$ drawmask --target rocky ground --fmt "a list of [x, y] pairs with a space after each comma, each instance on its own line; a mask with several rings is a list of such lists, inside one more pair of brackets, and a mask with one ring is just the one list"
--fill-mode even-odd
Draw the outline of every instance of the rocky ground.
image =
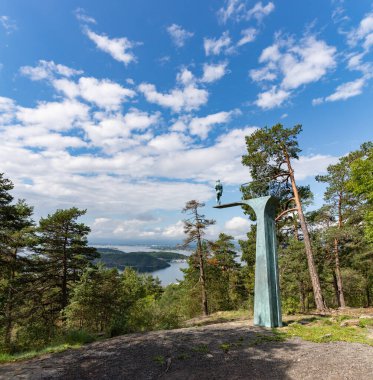
[[71, 350], [27, 361], [13, 363], [0, 366], [0, 379], [111, 379], [199, 379], [324, 379], [346, 379], [373, 380], [373, 347], [363, 344], [339, 342], [315, 343], [294, 339], [283, 341], [275, 341], [271, 331], [253, 326], [246, 320], [166, 331], [160, 331], [141, 334], [131, 334], [87, 345], [77, 350]]

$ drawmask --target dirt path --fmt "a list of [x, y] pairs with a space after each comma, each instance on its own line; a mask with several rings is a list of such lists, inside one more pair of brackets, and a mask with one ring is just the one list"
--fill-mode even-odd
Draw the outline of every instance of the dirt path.
[[201, 327], [127, 335], [87, 345], [77, 350], [71, 350], [37, 359], [0, 366], [0, 379], [91, 379], [137, 379], [196, 379], [200, 380], [209, 379], [324, 379], [342, 379], [373, 380], [373, 347], [365, 345], [340, 342], [319, 344], [293, 339], [283, 342], [266, 342], [262, 334], [272, 334], [266, 330], [248, 325], [248, 321], [239, 321]]

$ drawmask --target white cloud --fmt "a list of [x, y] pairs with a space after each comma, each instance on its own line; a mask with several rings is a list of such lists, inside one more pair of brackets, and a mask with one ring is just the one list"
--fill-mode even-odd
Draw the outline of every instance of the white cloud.
[[240, 0], [226, 0], [226, 7], [224, 8], [225, 7], [220, 8], [218, 12], [218, 16], [221, 22], [226, 23], [230, 17], [231, 18], [234, 14], [235, 15], [237, 11], [236, 10], [240, 4]]
[[357, 96], [361, 94], [366, 83], [368, 78], [367, 77], [363, 77], [357, 79], [353, 81], [347, 82], [340, 85], [336, 88], [335, 92], [325, 98], [321, 97], [312, 100], [312, 105], [318, 105], [324, 102], [331, 102], [348, 99], [352, 97]]
[[185, 86], [191, 85], [195, 83], [195, 78], [191, 71], [185, 68], [178, 73], [176, 77], [176, 81]]
[[351, 46], [356, 46], [360, 41], [363, 47], [368, 51], [372, 44], [373, 34], [373, 12], [366, 14], [364, 18], [360, 22], [359, 26], [356, 28], [351, 30], [348, 34], [348, 41]]
[[175, 24], [173, 24], [168, 27], [167, 26], [167, 31], [171, 37], [174, 44], [178, 47], [183, 47], [187, 39], [191, 38], [191, 37], [195, 34], [184, 29], [179, 25]]
[[213, 64], [206, 64], [206, 62], [203, 66], [203, 77], [202, 75], [201, 82], [203, 82], [210, 83], [218, 80], [224, 76], [226, 74], [228, 62], [223, 62], [225, 63]]
[[147, 83], [140, 84], [138, 88], [140, 92], [142, 92], [148, 102], [157, 104], [164, 107], [170, 108], [173, 112], [190, 111], [198, 109], [207, 102], [209, 94], [207, 90], [203, 89], [197, 87], [193, 74], [188, 69], [183, 69], [177, 76], [178, 86], [167, 93], [158, 92], [155, 85]]
[[88, 107], [85, 105], [76, 101], [69, 100], [65, 100], [62, 102], [41, 102], [34, 108], [18, 107], [16, 114], [17, 119], [24, 125], [38, 127], [47, 130], [52, 130], [56, 131], [69, 130], [74, 128], [75, 124], [83, 122], [88, 117]]
[[213, 127], [217, 125], [227, 123], [230, 119], [233, 112], [218, 112], [220, 113], [211, 114], [205, 117], [197, 117], [192, 119], [189, 125], [190, 134], [198, 136], [202, 139], [207, 138], [208, 134]]
[[260, 21], [266, 16], [273, 12], [275, 8], [274, 3], [270, 2], [266, 5], [265, 5], [260, 1], [261, 2], [256, 3], [253, 8], [252, 8], [248, 11], [247, 16], [249, 18], [253, 17]]
[[254, 17], [258, 21], [262, 21], [263, 18], [271, 13], [275, 8], [274, 3], [270, 2], [265, 5], [260, 1], [255, 4], [252, 8], [248, 8], [248, 1], [242, 0], [226, 0], [226, 4], [225, 7], [220, 8], [218, 12], [218, 18], [222, 23], [226, 23], [229, 19], [233, 19], [234, 21], [239, 22], [245, 20], [249, 20]]
[[287, 53], [288, 54], [283, 55], [281, 63], [281, 71], [285, 75], [281, 85], [286, 89], [294, 89], [302, 85], [319, 80], [322, 77], [327, 73], [327, 71], [335, 67], [336, 63], [335, 58], [336, 48], [328, 45], [323, 41], [316, 40], [316, 37], [311, 36], [302, 40], [300, 45], [291, 47]]
[[251, 227], [251, 224], [247, 218], [239, 217], [233, 217], [225, 223], [224, 227], [226, 231], [226, 233], [233, 236], [234, 238], [239, 239], [243, 239], [247, 238], [246, 234], [250, 231]]
[[309, 177], [313, 177], [317, 175], [326, 173], [327, 167], [330, 165], [334, 164], [338, 161], [338, 157], [327, 155], [322, 155], [318, 154], [316, 155], [304, 156], [300, 156], [299, 160], [292, 161], [293, 166], [296, 179], [299, 180], [303, 180]]
[[279, 107], [285, 100], [289, 98], [291, 92], [276, 88], [278, 86], [274, 86], [269, 90], [258, 94], [258, 98], [255, 102], [255, 104], [261, 108], [266, 109], [270, 109], [272, 108]]
[[170, 238], [181, 238], [185, 237], [184, 230], [184, 225], [183, 221], [179, 220], [178, 222], [165, 228], [163, 232], [162, 231], [163, 236]]
[[260, 56], [259, 61], [261, 63], [268, 61], [276, 62], [277, 61], [281, 58], [281, 55], [279, 49], [279, 45], [276, 43], [268, 47], [263, 50]]
[[256, 37], [258, 32], [255, 28], [248, 28], [241, 31], [242, 36], [240, 40], [237, 42], [237, 46], [241, 46], [245, 44], [249, 43], [255, 40]]
[[38, 65], [34, 67], [30, 66], [22, 66], [20, 69], [20, 73], [23, 75], [28, 76], [31, 80], [35, 81], [47, 79], [49, 80], [53, 79], [56, 75], [66, 77], [70, 77], [84, 73], [82, 70], [73, 69], [64, 65], [58, 64], [52, 61], [39, 60]]
[[330, 101], [345, 100], [351, 97], [353, 97], [361, 94], [365, 83], [365, 81], [362, 77], [353, 81], [345, 83], [337, 87], [336, 91], [332, 94], [325, 98], [325, 101]]
[[185, 135], [178, 133], [173, 132], [168, 134], [158, 136], [153, 139], [149, 142], [149, 146], [159, 151], [163, 151], [172, 152], [186, 149], [188, 144], [191, 141]]
[[88, 28], [85, 29], [85, 34], [96, 44], [97, 48], [111, 55], [113, 59], [114, 59], [127, 65], [132, 62], [136, 61], [136, 57], [131, 50], [135, 44], [125, 37], [119, 38], [112, 38], [112, 39], [105, 35], [100, 35], [92, 31]]
[[220, 38], [216, 39], [204, 38], [204, 48], [206, 56], [213, 55], [218, 55], [221, 53], [227, 53], [230, 51], [231, 41], [228, 31], [225, 31]]
[[253, 69], [249, 71], [249, 75], [253, 81], [257, 82], [266, 81], [272, 81], [276, 79], [277, 75], [274, 70], [276, 66], [272, 65], [268, 64], [268, 65], [260, 69]]
[[250, 70], [249, 74], [252, 79], [257, 82], [280, 80], [278, 84], [272, 86], [269, 90], [259, 93], [255, 104], [262, 108], [267, 109], [280, 106], [285, 100], [289, 98], [293, 91], [299, 87], [319, 80], [323, 77], [336, 66], [336, 48], [328, 45], [325, 41], [317, 40], [315, 36], [307, 35], [297, 43], [292, 39], [284, 40], [278, 39], [276, 43], [264, 49], [260, 55], [259, 62], [264, 64], [262, 68]]
[[0, 15], [0, 25], [5, 29], [7, 34], [9, 34], [18, 29], [16, 22], [6, 15]]
[[87, 15], [85, 10], [84, 9], [79, 7], [74, 12], [75, 16], [77, 19], [79, 21], [85, 24], [95, 24], [97, 23], [95, 19]]
[[0, 125], [5, 125], [9, 123], [13, 120], [14, 117], [15, 103], [12, 99], [0, 96]]
[[312, 105], [315, 106], [323, 103], [324, 99], [321, 97], [317, 98], [314, 98], [312, 101]]
[[125, 88], [118, 84], [107, 79], [99, 80], [92, 77], [81, 77], [77, 83], [64, 79], [59, 79], [52, 82], [53, 86], [59, 91], [63, 93], [70, 98], [81, 97], [85, 100], [105, 109], [114, 110], [119, 108], [122, 103], [135, 96], [135, 91]]

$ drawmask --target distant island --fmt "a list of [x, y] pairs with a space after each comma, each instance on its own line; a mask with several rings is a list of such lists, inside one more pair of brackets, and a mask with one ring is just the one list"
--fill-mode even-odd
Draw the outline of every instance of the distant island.
[[104, 263], [109, 268], [117, 268], [123, 271], [126, 267], [130, 267], [142, 273], [147, 272], [151, 272], [169, 267], [171, 261], [180, 260], [186, 260], [187, 256], [179, 253], [166, 251], [140, 252], [124, 252], [117, 249], [109, 248], [97, 248], [97, 251], [100, 253], [101, 257], [95, 261]]

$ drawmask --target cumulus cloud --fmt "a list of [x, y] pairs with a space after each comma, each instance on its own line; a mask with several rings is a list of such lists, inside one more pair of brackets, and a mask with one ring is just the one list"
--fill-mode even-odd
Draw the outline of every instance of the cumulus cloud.
[[47, 130], [63, 131], [73, 128], [76, 123], [82, 122], [88, 118], [88, 107], [82, 103], [72, 100], [65, 100], [62, 102], [40, 102], [36, 108], [18, 107], [16, 111], [16, 117], [24, 126], [37, 127]]
[[184, 29], [179, 25], [175, 24], [173, 24], [168, 27], [167, 26], [167, 31], [169, 34], [174, 44], [178, 47], [183, 47], [187, 39], [191, 38], [191, 37], [195, 34]]
[[213, 127], [217, 125], [227, 123], [230, 119], [233, 113], [234, 112], [218, 112], [220, 113], [211, 114], [207, 116], [203, 117], [197, 117], [192, 119], [189, 125], [190, 134], [198, 136], [202, 139], [207, 138], [208, 134]]
[[95, 104], [96, 106], [111, 110], [118, 109], [122, 103], [135, 96], [135, 91], [125, 88], [118, 84], [107, 79], [99, 80], [93, 77], [81, 77], [77, 83], [66, 79], [58, 79], [53, 81], [52, 83], [56, 90], [61, 91], [66, 97], [73, 98], [80, 97], [87, 101]]
[[162, 232], [163, 236], [170, 238], [181, 238], [185, 237], [184, 230], [184, 225], [183, 221], [179, 220], [179, 221], [172, 225], [166, 227]]
[[224, 227], [226, 231], [226, 233], [233, 236], [234, 238], [239, 239], [243, 239], [247, 238], [246, 234], [250, 231], [251, 227], [251, 224], [247, 218], [239, 217], [233, 217], [225, 223]]
[[22, 66], [20, 69], [20, 73], [25, 76], [29, 77], [31, 80], [35, 81], [48, 79], [50, 80], [54, 78], [55, 76], [70, 77], [82, 74], [84, 72], [81, 70], [77, 70], [66, 66], [61, 64], [57, 64], [52, 61], [39, 60], [38, 64], [35, 66]]
[[256, 3], [253, 7], [249, 7], [248, 1], [242, 0], [226, 0], [224, 6], [218, 10], [218, 17], [221, 22], [224, 23], [231, 19], [234, 21], [238, 22], [254, 18], [258, 21], [262, 21], [263, 18], [273, 12], [275, 8], [274, 4], [272, 2], [268, 2], [265, 6], [261, 1]]
[[196, 85], [196, 81], [192, 73], [188, 69], [183, 69], [177, 76], [177, 83], [178, 81], [177, 87], [166, 93], [158, 92], [154, 84], [144, 83], [140, 84], [138, 88], [141, 93], [143, 93], [148, 102], [157, 104], [163, 107], [170, 108], [173, 112], [190, 111], [198, 109], [207, 102], [209, 94], [207, 90], [200, 88]]
[[171, 132], [173, 133], [160, 135], [155, 137], [149, 141], [149, 147], [154, 148], [159, 151], [163, 151], [172, 152], [186, 149], [188, 146], [188, 144], [191, 140], [186, 136], [180, 133]]
[[214, 64], [209, 64], [205, 63], [203, 66], [203, 75], [201, 79], [201, 82], [210, 83], [218, 80], [223, 77], [226, 73], [227, 71], [227, 67], [228, 63], [226, 62], [222, 62], [224, 63]]
[[360, 22], [358, 27], [351, 30], [348, 34], [348, 41], [351, 46], [355, 46], [359, 43], [361, 43], [365, 50], [369, 50], [373, 43], [373, 12], [369, 12], [371, 13], [366, 14], [364, 18]]
[[266, 91], [263, 92], [259, 94], [257, 99], [254, 103], [261, 108], [265, 109], [269, 109], [280, 106], [285, 100], [289, 98], [290, 94], [290, 92], [277, 88], [277, 86], [273, 86], [270, 90]]
[[262, 108], [267, 109], [273, 108], [282, 105], [285, 100], [288, 99], [294, 90], [309, 83], [318, 81], [336, 66], [336, 48], [328, 45], [325, 41], [319, 40], [314, 36], [308, 35], [297, 43], [292, 39], [285, 40], [279, 39], [272, 45], [264, 49], [261, 54], [259, 60], [264, 66], [258, 69], [253, 69], [248, 72], [253, 81], [258, 82], [272, 82], [277, 79], [281, 79], [279, 83], [271, 87], [271, 89], [258, 94], [255, 104]]
[[273, 12], [275, 8], [274, 3], [270, 2], [265, 5], [264, 6], [262, 2], [258, 2], [247, 12], [247, 16], [249, 19], [253, 17], [259, 21], [260, 21], [266, 16]]
[[328, 102], [332, 102], [340, 100], [345, 100], [349, 98], [354, 97], [361, 94], [362, 93], [365, 82], [364, 78], [359, 78], [357, 79], [340, 85], [336, 88], [335, 92], [325, 98], [324, 101]]
[[136, 57], [132, 51], [132, 49], [136, 44], [125, 37], [117, 38], [112, 38], [112, 39], [105, 35], [100, 35], [94, 32], [88, 28], [85, 28], [84, 30], [89, 39], [93, 41], [98, 49], [103, 51], [111, 55], [113, 59], [123, 63], [127, 66], [130, 63], [136, 61]]
[[227, 31], [223, 33], [221, 37], [216, 39], [212, 38], [204, 38], [204, 48], [206, 56], [213, 55], [218, 55], [222, 53], [229, 53], [231, 49], [231, 42], [232, 42], [230, 37], [228, 31]]
[[241, 46], [245, 44], [249, 43], [255, 40], [256, 37], [258, 32], [255, 28], [248, 28], [241, 31], [242, 36], [240, 40], [237, 42], [237, 46]]

